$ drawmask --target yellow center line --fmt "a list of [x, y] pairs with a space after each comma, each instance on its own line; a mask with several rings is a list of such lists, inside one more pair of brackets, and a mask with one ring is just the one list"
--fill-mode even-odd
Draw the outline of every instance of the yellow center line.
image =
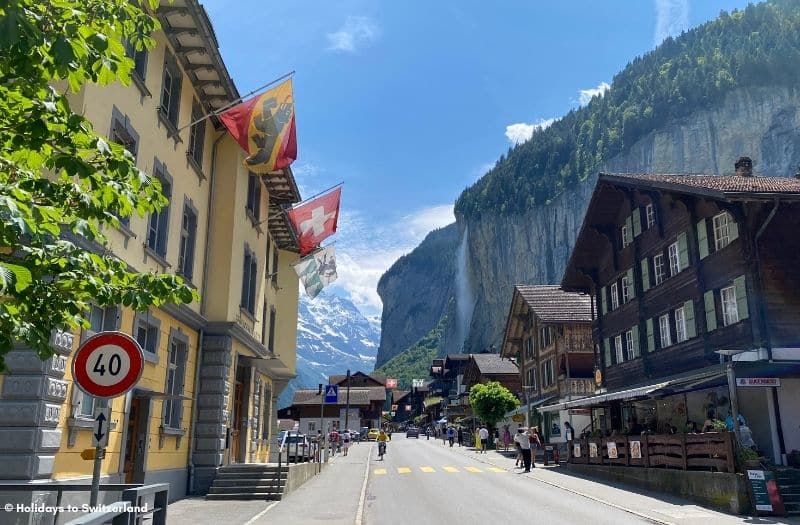
[[456, 468], [451, 466], [446, 466], [442, 467], [444, 471], [451, 473], [455, 473], [460, 471]]
[[385, 475], [387, 472], [388, 471], [384, 468], [377, 468], [379, 469], [374, 469], [373, 473], [376, 475]]
[[407, 474], [411, 473], [411, 469], [407, 467], [399, 467], [398, 466], [397, 471], [399, 474]]
[[505, 470], [501, 468], [495, 467], [489, 467], [489, 469], [491, 472], [500, 473], [505, 472]]
[[431, 473], [435, 472], [435, 469], [431, 467], [427, 466], [423, 466], [419, 469], [423, 472], [427, 473]]
[[463, 468], [469, 472], [474, 473], [482, 473], [482, 470], [479, 469], [475, 467], [468, 466]]

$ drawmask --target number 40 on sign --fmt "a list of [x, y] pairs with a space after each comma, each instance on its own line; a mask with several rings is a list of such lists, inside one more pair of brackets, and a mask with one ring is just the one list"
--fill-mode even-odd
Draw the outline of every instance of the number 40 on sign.
[[90, 395], [100, 398], [113, 398], [124, 394], [136, 384], [141, 376], [144, 363], [142, 350], [137, 341], [128, 335], [120, 332], [103, 332], [95, 335], [85, 341], [79, 348], [72, 362], [73, 378], [81, 390]]

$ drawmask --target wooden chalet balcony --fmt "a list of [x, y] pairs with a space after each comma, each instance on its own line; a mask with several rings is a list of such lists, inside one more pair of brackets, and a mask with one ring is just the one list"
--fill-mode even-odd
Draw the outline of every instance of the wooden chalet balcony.
[[595, 393], [596, 388], [594, 380], [589, 378], [571, 378], [568, 380], [564, 380], [565, 394], [590, 395]]
[[563, 350], [569, 352], [593, 352], [593, 344], [591, 331], [587, 330], [585, 334], [566, 333], [561, 339], [560, 343]]

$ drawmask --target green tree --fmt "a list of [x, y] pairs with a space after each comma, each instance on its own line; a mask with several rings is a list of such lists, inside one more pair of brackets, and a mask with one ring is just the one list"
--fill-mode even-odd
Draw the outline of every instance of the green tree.
[[[117, 144], [111, 144], [94, 132], [89, 122], [70, 108], [66, 93], [79, 91], [87, 84], [129, 83], [133, 62], [127, 57], [124, 42], [136, 49], [151, 48], [155, 42], [149, 35], [158, 27], [157, 21], [128, 0], [8, 0], [0, 2], [0, 369], [4, 369], [4, 356], [16, 341], [29, 345], [44, 359], [53, 354], [49, 342], [53, 329], [72, 329], [87, 325], [85, 314], [92, 302], [100, 306], [121, 304], [138, 310], [168, 302], [191, 302], [199, 296], [176, 275], [132, 272], [127, 265], [105, 249], [104, 228], [119, 227], [119, 220], [135, 212], [142, 215], [162, 208], [167, 202], [157, 181], [135, 167], [134, 157]], [[87, 241], [94, 249], [84, 250], [68, 239]], [[158, 0], [139, 2], [152, 11], [158, 7]]]
[[479, 383], [472, 386], [469, 393], [469, 399], [473, 412], [485, 422], [489, 427], [493, 427], [498, 421], [502, 420], [506, 413], [518, 407], [520, 403], [518, 398], [510, 391], [500, 383], [492, 381], [483, 384]]

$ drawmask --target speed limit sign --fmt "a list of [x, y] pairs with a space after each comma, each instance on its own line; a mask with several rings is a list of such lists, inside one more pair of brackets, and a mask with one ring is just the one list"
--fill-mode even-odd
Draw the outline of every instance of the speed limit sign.
[[144, 362], [142, 349], [136, 340], [123, 332], [101, 332], [89, 338], [79, 347], [72, 361], [72, 370], [73, 378], [82, 391], [92, 396], [100, 398], [110, 398], [119, 396], [125, 393], [137, 383], [143, 371]]

